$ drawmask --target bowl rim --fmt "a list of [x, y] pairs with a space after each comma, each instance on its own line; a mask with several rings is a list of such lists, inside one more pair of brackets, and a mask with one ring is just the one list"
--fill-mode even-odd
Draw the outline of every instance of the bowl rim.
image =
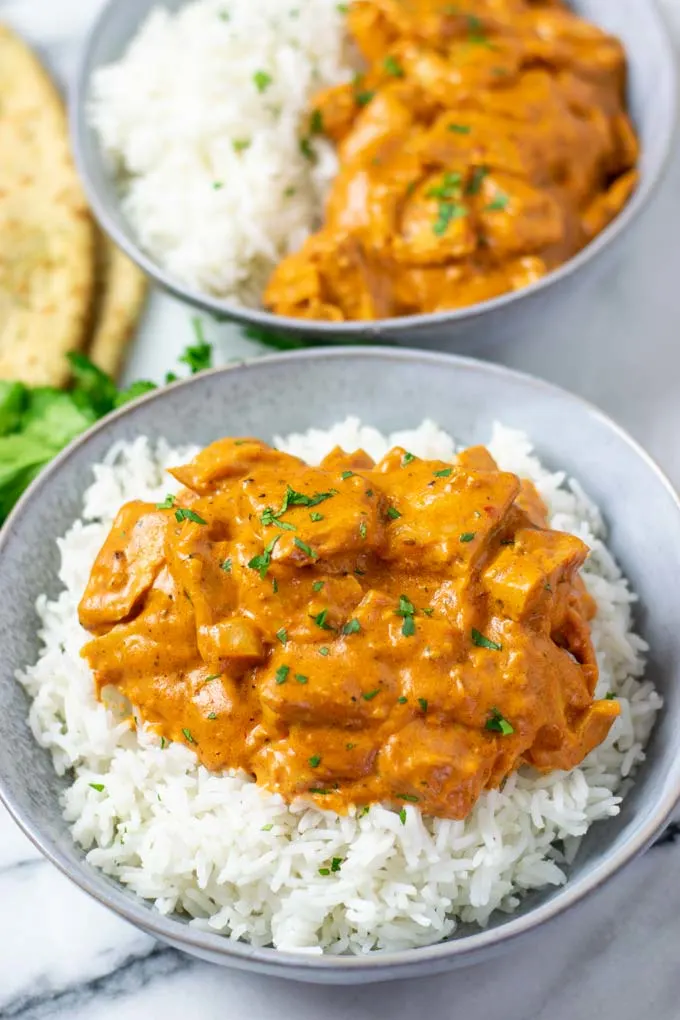
[[[644, 851], [664, 828], [680, 798], [680, 758], [666, 775], [664, 787], [647, 819], [616, 851], [604, 854], [588, 875], [574, 881], [568, 880], [556, 893], [554, 898], [504, 922], [501, 926], [426, 946], [393, 952], [375, 952], [364, 957], [323, 955], [315, 956], [236, 942], [223, 935], [205, 931], [158, 913], [148, 900], [124, 897], [118, 883], [89, 865], [83, 857], [76, 867], [61, 849], [32, 824], [18, 800], [6, 790], [0, 774], [0, 801], [33, 844], [69, 879], [104, 906], [148, 933], [199, 956], [282, 977], [303, 976], [303, 980], [341, 982], [344, 976], [366, 975], [366, 981], [392, 977], [405, 978], [477, 961], [482, 953], [496, 951], [576, 905]], [[540, 378], [501, 365], [463, 356], [404, 348], [396, 349], [364, 345], [339, 348], [316, 348], [265, 355], [200, 373], [142, 396], [104, 418], [72, 442], [41, 472], [16, 504], [0, 533], [0, 558], [14, 538], [14, 532], [26, 506], [38, 497], [70, 459], [95, 437], [142, 407], [164, 400], [170, 392], [202, 385], [202, 379], [250, 373], [262, 364], [320, 360], [326, 362], [343, 359], [421, 362], [465, 372], [473, 371], [521, 385], [547, 397], [558, 396], [601, 423], [645, 463], [680, 512], [680, 496], [655, 460], [620, 426], [592, 403]]]
[[613, 221], [576, 255], [532, 284], [471, 306], [453, 310], [383, 319], [347, 321], [338, 323], [282, 316], [257, 308], [251, 309], [185, 285], [167, 271], [136, 243], [131, 226], [128, 231], [119, 227], [107, 201], [97, 187], [90, 172], [86, 138], [92, 130], [87, 117], [90, 88], [92, 55], [100, 38], [126, 0], [108, 0], [88, 30], [69, 93], [69, 114], [71, 143], [76, 165], [87, 199], [100, 225], [118, 246], [150, 277], [172, 295], [219, 317], [223, 316], [244, 325], [311, 339], [320, 337], [350, 343], [365, 337], [372, 339], [400, 336], [408, 331], [471, 322], [488, 313], [500, 312], [518, 300], [535, 296], [577, 273], [592, 259], [596, 259], [631, 225], [646, 206], [666, 174], [679, 121], [678, 91], [680, 71], [667, 19], [657, 0], [630, 0], [646, 10], [656, 36], [656, 61], [670, 77], [670, 103], [657, 163], [641, 179], [626, 205]]

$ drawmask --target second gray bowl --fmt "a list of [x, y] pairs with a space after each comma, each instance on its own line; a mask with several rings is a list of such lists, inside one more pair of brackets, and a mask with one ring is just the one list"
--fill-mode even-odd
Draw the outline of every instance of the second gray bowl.
[[666, 164], [675, 128], [677, 87], [674, 54], [668, 33], [654, 0], [571, 0], [575, 11], [623, 40], [629, 59], [629, 104], [642, 144], [641, 183], [622, 213], [582, 252], [530, 287], [457, 311], [364, 322], [324, 323], [276, 316], [263, 311], [244, 309], [205, 293], [195, 291], [173, 278], [139, 247], [131, 227], [122, 214], [116, 186], [96, 136], [88, 122], [87, 108], [92, 76], [97, 69], [119, 58], [151, 9], [161, 5], [173, 10], [182, 6], [187, 0], [110, 0], [93, 26], [82, 54], [71, 98], [71, 128], [77, 164], [91, 205], [99, 222], [123, 250], [160, 285], [197, 307], [248, 325], [276, 331], [311, 342], [369, 342], [382, 341], [435, 344], [458, 351], [472, 351], [489, 341], [497, 342], [520, 336], [530, 325], [537, 330], [563, 307], [576, 286], [595, 285], [610, 256], [659, 183]]

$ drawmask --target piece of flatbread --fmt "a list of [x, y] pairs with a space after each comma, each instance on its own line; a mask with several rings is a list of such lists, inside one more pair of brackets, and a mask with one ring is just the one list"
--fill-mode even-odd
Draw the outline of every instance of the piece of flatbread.
[[127, 347], [134, 334], [147, 294], [147, 277], [103, 232], [98, 231], [97, 246], [97, 275], [96, 294], [93, 318], [92, 338], [87, 350], [88, 356], [100, 368], [115, 378], [119, 374]]
[[66, 117], [62, 100], [41, 64], [24, 43], [5, 26], [0, 24], [0, 378], [18, 379], [30, 384], [62, 385], [70, 375], [65, 353], [84, 346], [94, 284], [94, 226], [70, 155]]

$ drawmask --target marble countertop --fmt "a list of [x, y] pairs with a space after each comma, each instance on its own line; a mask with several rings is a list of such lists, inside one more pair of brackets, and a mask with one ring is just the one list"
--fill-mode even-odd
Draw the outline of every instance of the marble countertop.
[[[0, 1020], [135, 1020], [147, 1016], [178, 1020], [197, 1015], [203, 1020], [378, 1020], [409, 1020], [416, 1015], [471, 1020], [673, 1020], [680, 1018], [680, 841], [669, 836], [594, 897], [531, 940], [490, 963], [429, 980], [359, 988], [326, 989], [252, 977], [206, 965], [160, 945], [98, 906], [42, 859], [0, 808]], [[680, 484], [680, 248], [676, 236], [680, 211], [680, 147], [661, 190], [595, 294], [575, 296], [567, 313], [554, 323], [549, 335], [526, 335], [510, 346], [484, 351], [486, 356], [555, 381], [599, 404], [634, 434], [660, 462], [676, 484]], [[66, 83], [89, 22], [103, 0], [0, 0], [0, 18], [17, 27], [40, 51], [58, 78]], [[153, 296], [126, 372], [130, 378], [161, 376], [192, 337], [191, 311], [159, 292]], [[228, 327], [209, 324], [210, 337], [225, 358], [241, 356], [250, 346]], [[680, 0], [663, 0], [676, 36], [680, 41]]]

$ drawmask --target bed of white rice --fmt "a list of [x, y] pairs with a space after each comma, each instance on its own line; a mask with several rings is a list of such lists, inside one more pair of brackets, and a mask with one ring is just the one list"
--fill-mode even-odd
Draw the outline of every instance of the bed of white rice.
[[123, 211], [143, 248], [175, 278], [197, 289], [244, 304], [257, 305], [270, 272], [285, 254], [298, 248], [308, 233], [318, 225], [327, 188], [338, 167], [332, 145], [315, 137], [301, 148], [310, 98], [320, 89], [352, 77], [345, 53], [344, 15], [335, 0], [194, 0], [172, 13], [162, 6], [151, 12], [120, 61], [97, 71], [93, 78], [90, 119], [122, 185]]
[[[19, 677], [33, 699], [29, 720], [37, 740], [52, 752], [56, 770], [74, 777], [62, 803], [75, 840], [89, 850], [87, 859], [168, 913], [177, 910], [191, 914], [196, 925], [256, 944], [312, 953], [365, 953], [374, 949], [393, 950], [435, 942], [454, 933], [458, 919], [485, 925], [493, 910], [513, 911], [525, 890], [563, 883], [579, 841], [591, 823], [614, 814], [639, 762], [662, 700], [643, 676], [645, 644], [631, 629], [632, 592], [604, 543], [605, 529], [599, 513], [576, 482], [542, 468], [524, 435], [497, 425], [488, 445], [502, 467], [532, 479], [550, 506], [553, 527], [577, 534], [593, 548], [583, 576], [599, 607], [592, 629], [600, 667], [599, 697], [612, 690], [618, 697], [622, 712], [604, 743], [571, 773], [512, 775], [502, 789], [484, 794], [465, 822], [424, 818], [410, 805], [403, 825], [397, 812], [374, 805], [363, 817], [342, 817], [300, 804], [291, 808], [241, 775], [213, 774], [198, 765], [192, 750], [177, 743], [163, 748], [151, 734], [132, 731], [95, 699], [91, 673], [78, 653], [86, 637], [77, 620], [77, 605], [94, 558], [120, 505], [131, 498], [162, 499], [174, 486], [163, 469], [193, 453], [143, 439], [114, 447], [94, 472], [95, 480], [85, 495], [83, 515], [60, 541], [62, 593], [56, 600], [38, 599], [43, 647], [38, 662]], [[432, 423], [387, 437], [351, 418], [331, 429], [276, 439], [278, 446], [315, 464], [337, 443], [349, 451], [361, 446], [377, 458], [396, 443], [423, 457], [453, 458], [455, 442]], [[340, 870], [323, 875], [333, 858], [342, 859]]]

